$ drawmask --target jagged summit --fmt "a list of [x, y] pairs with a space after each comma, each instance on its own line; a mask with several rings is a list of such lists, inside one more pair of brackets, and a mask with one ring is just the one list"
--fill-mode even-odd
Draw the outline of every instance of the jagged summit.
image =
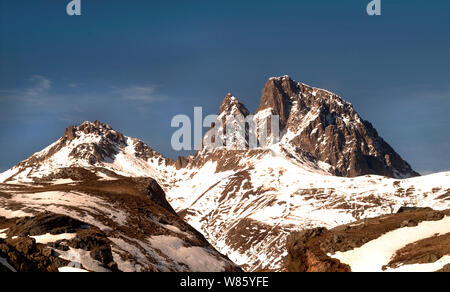
[[279, 115], [280, 119], [280, 123], [281, 131], [286, 126], [289, 115], [292, 105], [292, 97], [298, 95], [298, 88], [296, 88], [296, 83], [288, 76], [282, 76], [284, 77], [275, 78], [273, 77], [268, 80], [265, 85], [262, 93], [260, 105], [257, 110], [255, 114], [256, 115], [259, 113], [266, 111], [273, 115]]
[[109, 153], [104, 153], [105, 155], [100, 159], [104, 159], [106, 157], [110, 157], [114, 150], [114, 146], [123, 145], [127, 145], [127, 138], [121, 133], [113, 129], [107, 124], [97, 121], [93, 122], [87, 121], [78, 126], [71, 126], [66, 129], [62, 138], [63, 143], [66, 144], [70, 143], [75, 140], [79, 139], [77, 140], [88, 142], [95, 144], [104, 150], [108, 150]]
[[306, 152], [317, 160], [329, 164], [331, 173], [335, 175], [353, 177], [368, 174], [376, 174], [390, 177], [403, 178], [417, 176], [408, 163], [401, 158], [378, 134], [374, 127], [369, 122], [362, 119], [351, 104], [345, 101], [337, 95], [325, 90], [312, 87], [303, 83], [293, 81], [288, 75], [277, 78], [272, 78], [267, 82], [262, 94], [260, 107], [255, 115], [268, 112], [280, 115], [280, 129], [283, 134], [282, 144], [295, 147], [296, 151]]
[[114, 130], [108, 124], [102, 123], [98, 121], [90, 122], [91, 121], [86, 121], [79, 126], [71, 126], [66, 129], [64, 133], [64, 137], [71, 141], [83, 135], [96, 135], [105, 137], [105, 138], [114, 140], [119, 143], [126, 143], [125, 138], [123, 134]]
[[[271, 116], [275, 115], [279, 116], [280, 143], [281, 149], [292, 157], [310, 157], [323, 165], [331, 174], [339, 176], [354, 177], [369, 174], [375, 174], [389, 177], [402, 178], [418, 176], [411, 166], [398, 155], [393, 148], [380, 137], [374, 127], [369, 122], [362, 119], [351, 104], [334, 93], [297, 82], [287, 75], [280, 77], [272, 77], [266, 83], [262, 92], [260, 104], [254, 115], [254, 120], [256, 127], [260, 127], [269, 121]], [[227, 119], [239, 116], [247, 117], [249, 113], [246, 107], [231, 94], [227, 94], [219, 110], [219, 118], [224, 125]], [[252, 133], [245, 129], [245, 136], [239, 133], [238, 137], [225, 128], [223, 139], [232, 134], [231, 140], [239, 142], [233, 144], [245, 148], [249, 145], [248, 140]], [[271, 140], [265, 144], [258, 141], [258, 145], [265, 147], [272, 147]], [[243, 126], [237, 123], [234, 128], [243, 130]], [[214, 135], [210, 132], [205, 136], [209, 139]]]
[[87, 121], [78, 126], [71, 126], [66, 129], [62, 137], [52, 144], [40, 152], [34, 154], [11, 169], [1, 175], [0, 181], [12, 181], [16, 180], [25, 181], [34, 181], [34, 179], [49, 175], [63, 168], [79, 167], [86, 168], [102, 168], [110, 170], [117, 174], [136, 177], [143, 176], [151, 176], [156, 179], [160, 179], [160, 174], [155, 168], [159, 165], [172, 166], [175, 162], [164, 157], [152, 149], [141, 140], [125, 136], [108, 125], [99, 121], [91, 122]]
[[241, 115], [245, 117], [250, 114], [248, 110], [233, 94], [229, 93], [228, 93], [224, 99], [220, 107], [219, 111], [219, 115]]
[[304, 83], [294, 81], [289, 75], [278, 77], [271, 77], [266, 83], [262, 92], [260, 104], [255, 114], [270, 111], [272, 114], [280, 116], [280, 122], [281, 130], [284, 130], [287, 125], [292, 109], [298, 107], [301, 111], [312, 107], [328, 106], [333, 110], [349, 111], [350, 117], [355, 114], [353, 107], [350, 103], [345, 101], [337, 95], [322, 89], [312, 87]]

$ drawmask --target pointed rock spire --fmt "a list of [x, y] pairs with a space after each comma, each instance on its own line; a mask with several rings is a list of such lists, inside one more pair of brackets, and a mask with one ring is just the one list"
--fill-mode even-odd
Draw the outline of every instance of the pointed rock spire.
[[297, 96], [299, 92], [299, 88], [297, 83], [292, 80], [289, 76], [285, 76], [277, 78], [270, 78], [267, 82], [262, 92], [261, 101], [259, 106], [255, 115], [259, 112], [269, 109], [271, 109], [273, 115], [279, 115], [280, 119], [280, 129], [284, 129], [287, 123], [292, 105], [292, 97]]
[[231, 93], [228, 93], [224, 99], [220, 107], [219, 111], [219, 115], [221, 115], [225, 112], [225, 115], [229, 115], [233, 114], [235, 116], [239, 115], [239, 114], [245, 117], [250, 114], [248, 110], [245, 106], [244, 104], [240, 103], [238, 99]]

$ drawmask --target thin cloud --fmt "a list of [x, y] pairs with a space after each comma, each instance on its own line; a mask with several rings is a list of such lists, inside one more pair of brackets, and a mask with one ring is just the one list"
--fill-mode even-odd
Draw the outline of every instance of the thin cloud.
[[33, 82], [34, 82], [34, 86], [30, 88], [25, 93], [29, 96], [38, 96], [48, 91], [52, 86], [52, 81], [45, 77], [41, 75], [33, 75], [29, 80]]
[[32, 84], [27, 87], [23, 88], [9, 89], [0, 89], [0, 100], [13, 100], [27, 102], [31, 103], [40, 104], [46, 103], [50, 91], [52, 87], [52, 81], [46, 77], [42, 75], [34, 75], [29, 78], [25, 80]]
[[156, 95], [156, 90], [157, 86], [133, 86], [126, 88], [122, 89], [118, 89], [115, 91], [122, 99], [149, 103], [161, 101], [166, 99], [166, 98], [157, 94]]
[[80, 86], [80, 83], [69, 83], [68, 86], [70, 88], [76, 88]]

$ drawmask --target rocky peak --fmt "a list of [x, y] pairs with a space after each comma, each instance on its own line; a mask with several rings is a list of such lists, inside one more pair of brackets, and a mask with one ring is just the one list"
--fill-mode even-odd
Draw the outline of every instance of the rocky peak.
[[78, 126], [71, 126], [66, 129], [63, 138], [66, 138], [69, 142], [75, 139], [85, 135], [92, 135], [104, 138], [104, 139], [112, 141], [112, 142], [125, 144], [126, 140], [123, 134], [112, 129], [108, 124], [102, 123], [98, 121], [92, 122], [87, 121]]
[[231, 115], [236, 116], [241, 115], [245, 117], [250, 114], [245, 105], [240, 102], [237, 98], [230, 93], [228, 93], [224, 99], [220, 107], [219, 111], [219, 115]]
[[265, 85], [262, 93], [260, 105], [257, 109], [256, 114], [263, 111], [271, 109], [271, 115], [278, 115], [280, 118], [280, 129], [283, 129], [286, 125], [288, 120], [292, 105], [292, 98], [298, 95], [299, 89], [297, 84], [288, 76], [285, 76], [277, 78], [270, 78]]
[[306, 153], [319, 161], [324, 162], [331, 166], [330, 171], [336, 175], [353, 177], [368, 174], [375, 174], [398, 178], [409, 177], [418, 175], [378, 134], [374, 127], [368, 122], [361, 118], [350, 103], [331, 92], [294, 81], [288, 76], [269, 78], [263, 90], [260, 105], [255, 114], [256, 119], [260, 121], [266, 119], [271, 115], [278, 115], [280, 120], [280, 131], [284, 137], [282, 144], [292, 149], [292, 145], [300, 153]]
[[271, 114], [278, 114], [280, 118], [280, 132], [288, 133], [282, 143], [293, 146], [301, 152], [305, 152], [318, 160], [326, 163], [331, 166], [330, 171], [336, 175], [353, 177], [368, 174], [374, 174], [398, 178], [409, 177], [418, 175], [378, 134], [374, 127], [368, 122], [363, 120], [354, 109], [352, 105], [341, 98], [337, 95], [325, 90], [312, 87], [302, 83], [295, 82], [288, 75], [277, 78], [270, 78], [263, 91], [261, 103], [256, 114], [266, 111], [270, 109]]
[[[250, 113], [246, 107], [232, 94], [228, 93], [224, 99], [220, 107], [218, 116], [215, 122], [211, 124], [211, 129], [206, 133], [202, 140], [202, 149], [213, 149], [219, 147], [225, 147], [237, 148], [241, 147], [246, 149], [248, 146], [248, 129], [243, 119], [250, 115]], [[179, 165], [184, 164], [180, 160]], [[231, 125], [231, 129], [227, 128]]]
[[53, 171], [60, 168], [73, 167], [106, 167], [110, 169], [121, 171], [136, 176], [148, 173], [155, 173], [149, 165], [174, 165], [175, 162], [163, 156], [152, 149], [146, 144], [140, 140], [125, 136], [108, 125], [99, 121], [91, 122], [87, 121], [78, 126], [69, 126], [65, 131], [63, 136], [57, 141], [43, 150], [34, 154], [20, 163], [15, 167], [21, 171], [28, 168], [32, 169], [28, 176], [51, 169]]

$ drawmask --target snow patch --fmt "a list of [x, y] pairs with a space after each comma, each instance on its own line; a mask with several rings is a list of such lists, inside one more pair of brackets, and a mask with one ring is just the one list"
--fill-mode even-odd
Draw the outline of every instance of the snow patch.
[[26, 217], [34, 217], [34, 215], [30, 213], [27, 213], [21, 210], [11, 210], [4, 208], [0, 206], [0, 216], [8, 219]]
[[7, 232], [8, 228], [4, 229], [1, 229], [0, 232], [0, 239], [6, 239], [7, 237], [6, 230]]
[[176, 237], [168, 236], [154, 236], [149, 239], [149, 243], [155, 248], [159, 250], [170, 258], [178, 262], [185, 264], [190, 267], [191, 271], [196, 272], [224, 272], [224, 264], [223, 260], [219, 260], [216, 256], [212, 255], [210, 251], [205, 248], [199, 247], [186, 247], [186, 243], [182, 240]]
[[58, 270], [60, 273], [74, 273], [87, 272], [89, 272], [83, 269], [80, 269], [72, 267], [62, 267], [58, 268]]
[[70, 247], [68, 251], [56, 250], [58, 257], [71, 262], [69, 267], [74, 267], [78, 269], [84, 268], [89, 271], [96, 272], [109, 272], [111, 271], [103, 267], [102, 267], [101, 263], [94, 259], [90, 255], [90, 251], [86, 251], [82, 249], [77, 249]]
[[433, 263], [423, 264], [417, 264], [407, 265], [401, 266], [395, 269], [389, 269], [385, 272], [435, 272], [440, 270], [450, 263], [450, 256], [445, 256]]
[[77, 235], [76, 233], [66, 233], [57, 235], [53, 235], [49, 233], [48, 233], [44, 235], [34, 236], [30, 236], [30, 237], [35, 239], [37, 244], [38, 243], [45, 244], [52, 243], [63, 240], [70, 240], [74, 239]]
[[450, 233], [450, 217], [446, 217], [439, 221], [433, 221], [421, 222], [417, 227], [405, 227], [387, 233], [378, 238], [367, 243], [361, 247], [347, 252], [338, 252], [334, 255], [329, 255], [350, 266], [353, 272], [381, 272], [383, 266], [387, 265], [398, 250], [409, 244], [438, 235]]

